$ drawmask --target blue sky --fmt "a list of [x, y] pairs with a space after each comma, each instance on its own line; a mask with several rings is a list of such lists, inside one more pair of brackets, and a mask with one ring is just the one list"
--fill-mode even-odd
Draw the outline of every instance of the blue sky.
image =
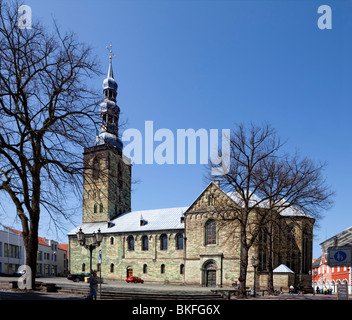
[[[111, 43], [117, 57], [114, 61], [114, 74], [119, 86], [117, 102], [121, 109], [121, 117], [128, 120], [127, 128], [135, 128], [143, 132], [145, 121], [154, 121], [154, 130], [167, 127], [174, 132], [178, 129], [232, 129], [237, 122], [270, 123], [286, 143], [285, 150], [292, 152], [298, 150], [304, 155], [318, 161], [328, 161], [325, 177], [336, 193], [334, 207], [326, 213], [315, 233], [313, 257], [317, 258], [320, 253], [319, 243], [352, 225], [352, 186], [351, 159], [352, 153], [350, 124], [352, 116], [351, 108], [352, 42], [352, 2], [341, 0], [330, 1], [314, 0], [207, 1], [137, 0], [110, 1], [64, 0], [56, 1], [28, 0], [24, 3], [31, 6], [33, 19], [40, 19], [50, 28], [54, 16], [62, 30], [75, 30], [80, 40], [92, 46], [100, 61], [104, 75], [108, 67], [108, 53], [105, 47]], [[203, 178], [206, 169], [201, 165], [142, 165], [133, 166], [133, 177], [141, 182], [133, 187], [132, 210], [185, 206], [191, 204], [206, 185]], [[316, 24], [320, 16], [317, 12], [319, 5], [329, 5], [332, 10], [332, 30], [320, 30]], [[20, 228], [14, 218], [16, 212], [9, 207], [11, 213], [3, 222]], [[41, 236], [55, 237], [42, 225], [40, 229]], [[104, 76], [93, 80], [92, 85], [101, 88]], [[77, 222], [81, 222], [81, 209], [77, 209]], [[61, 242], [67, 241], [65, 235], [58, 235]], [[67, 224], [67, 231], [75, 227]]]

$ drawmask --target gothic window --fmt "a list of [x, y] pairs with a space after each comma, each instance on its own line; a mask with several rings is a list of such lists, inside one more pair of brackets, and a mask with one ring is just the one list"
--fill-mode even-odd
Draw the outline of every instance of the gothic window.
[[296, 241], [295, 228], [294, 224], [290, 224], [287, 228], [286, 231], [287, 251], [287, 255], [286, 257], [287, 261], [287, 265], [292, 271], [297, 272], [299, 268], [298, 267], [298, 249]]
[[167, 235], [164, 234], [160, 236], [160, 250], [167, 250]]
[[101, 202], [100, 207], [100, 213], [104, 212], [103, 211], [103, 204]]
[[127, 240], [128, 246], [128, 250], [130, 251], [134, 251], [134, 238], [133, 236], [129, 236]]
[[142, 249], [143, 251], [147, 251], [148, 249], [148, 238], [147, 236], [143, 236], [142, 239]]
[[179, 250], [183, 250], [183, 235], [181, 234], [177, 234], [176, 239], [176, 249]]
[[97, 180], [99, 178], [100, 172], [100, 167], [99, 160], [98, 158], [94, 158], [93, 162], [92, 175], [93, 179]]
[[208, 220], [205, 226], [205, 244], [207, 245], [216, 244], [216, 222], [213, 220]]
[[308, 227], [306, 225], [303, 229], [303, 234], [302, 253], [302, 269], [303, 273], [308, 273], [310, 269], [311, 271], [312, 251], [312, 240], [311, 233]]
[[259, 232], [258, 239], [258, 271], [265, 271], [267, 268], [267, 244], [268, 238], [267, 229], [265, 228]]

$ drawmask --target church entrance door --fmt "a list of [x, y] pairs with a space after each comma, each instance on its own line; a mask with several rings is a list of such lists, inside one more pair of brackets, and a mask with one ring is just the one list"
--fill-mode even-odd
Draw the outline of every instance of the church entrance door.
[[207, 270], [207, 276], [206, 283], [207, 281], [206, 286], [209, 287], [215, 287], [216, 285], [216, 270]]
[[133, 269], [129, 267], [127, 270], [127, 277], [132, 277], [133, 275]]
[[217, 267], [215, 262], [211, 260], [204, 264], [203, 271], [203, 278], [204, 280], [203, 284], [208, 287], [216, 287], [217, 282], [216, 281]]

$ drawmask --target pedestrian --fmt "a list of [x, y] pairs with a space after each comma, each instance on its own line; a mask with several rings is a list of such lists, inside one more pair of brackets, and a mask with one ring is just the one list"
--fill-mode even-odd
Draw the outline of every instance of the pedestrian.
[[300, 295], [301, 292], [300, 287], [301, 286], [297, 286], [296, 289], [298, 295]]
[[86, 300], [90, 300], [94, 298], [95, 301], [97, 298], [97, 283], [98, 285], [97, 273], [98, 272], [94, 271], [90, 274], [89, 281], [90, 292], [89, 294], [86, 298]]
[[290, 295], [293, 295], [294, 291], [294, 288], [292, 284], [289, 288], [289, 291]]

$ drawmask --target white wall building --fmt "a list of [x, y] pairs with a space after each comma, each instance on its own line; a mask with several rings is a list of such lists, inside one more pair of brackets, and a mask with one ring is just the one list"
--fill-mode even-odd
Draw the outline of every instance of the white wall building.
[[[68, 274], [67, 265], [67, 246], [61, 244], [56, 241], [40, 237], [38, 237], [37, 269], [35, 274], [42, 276], [64, 276]], [[16, 272], [20, 266], [25, 264], [26, 257], [22, 234], [20, 231], [10, 228], [4, 227], [4, 230], [0, 230], [0, 274], [12, 274]]]
[[4, 230], [0, 230], [0, 274], [12, 274], [17, 271], [19, 266], [25, 264], [25, 252], [24, 248], [23, 239], [20, 234], [13, 231], [9, 228], [4, 228]]

